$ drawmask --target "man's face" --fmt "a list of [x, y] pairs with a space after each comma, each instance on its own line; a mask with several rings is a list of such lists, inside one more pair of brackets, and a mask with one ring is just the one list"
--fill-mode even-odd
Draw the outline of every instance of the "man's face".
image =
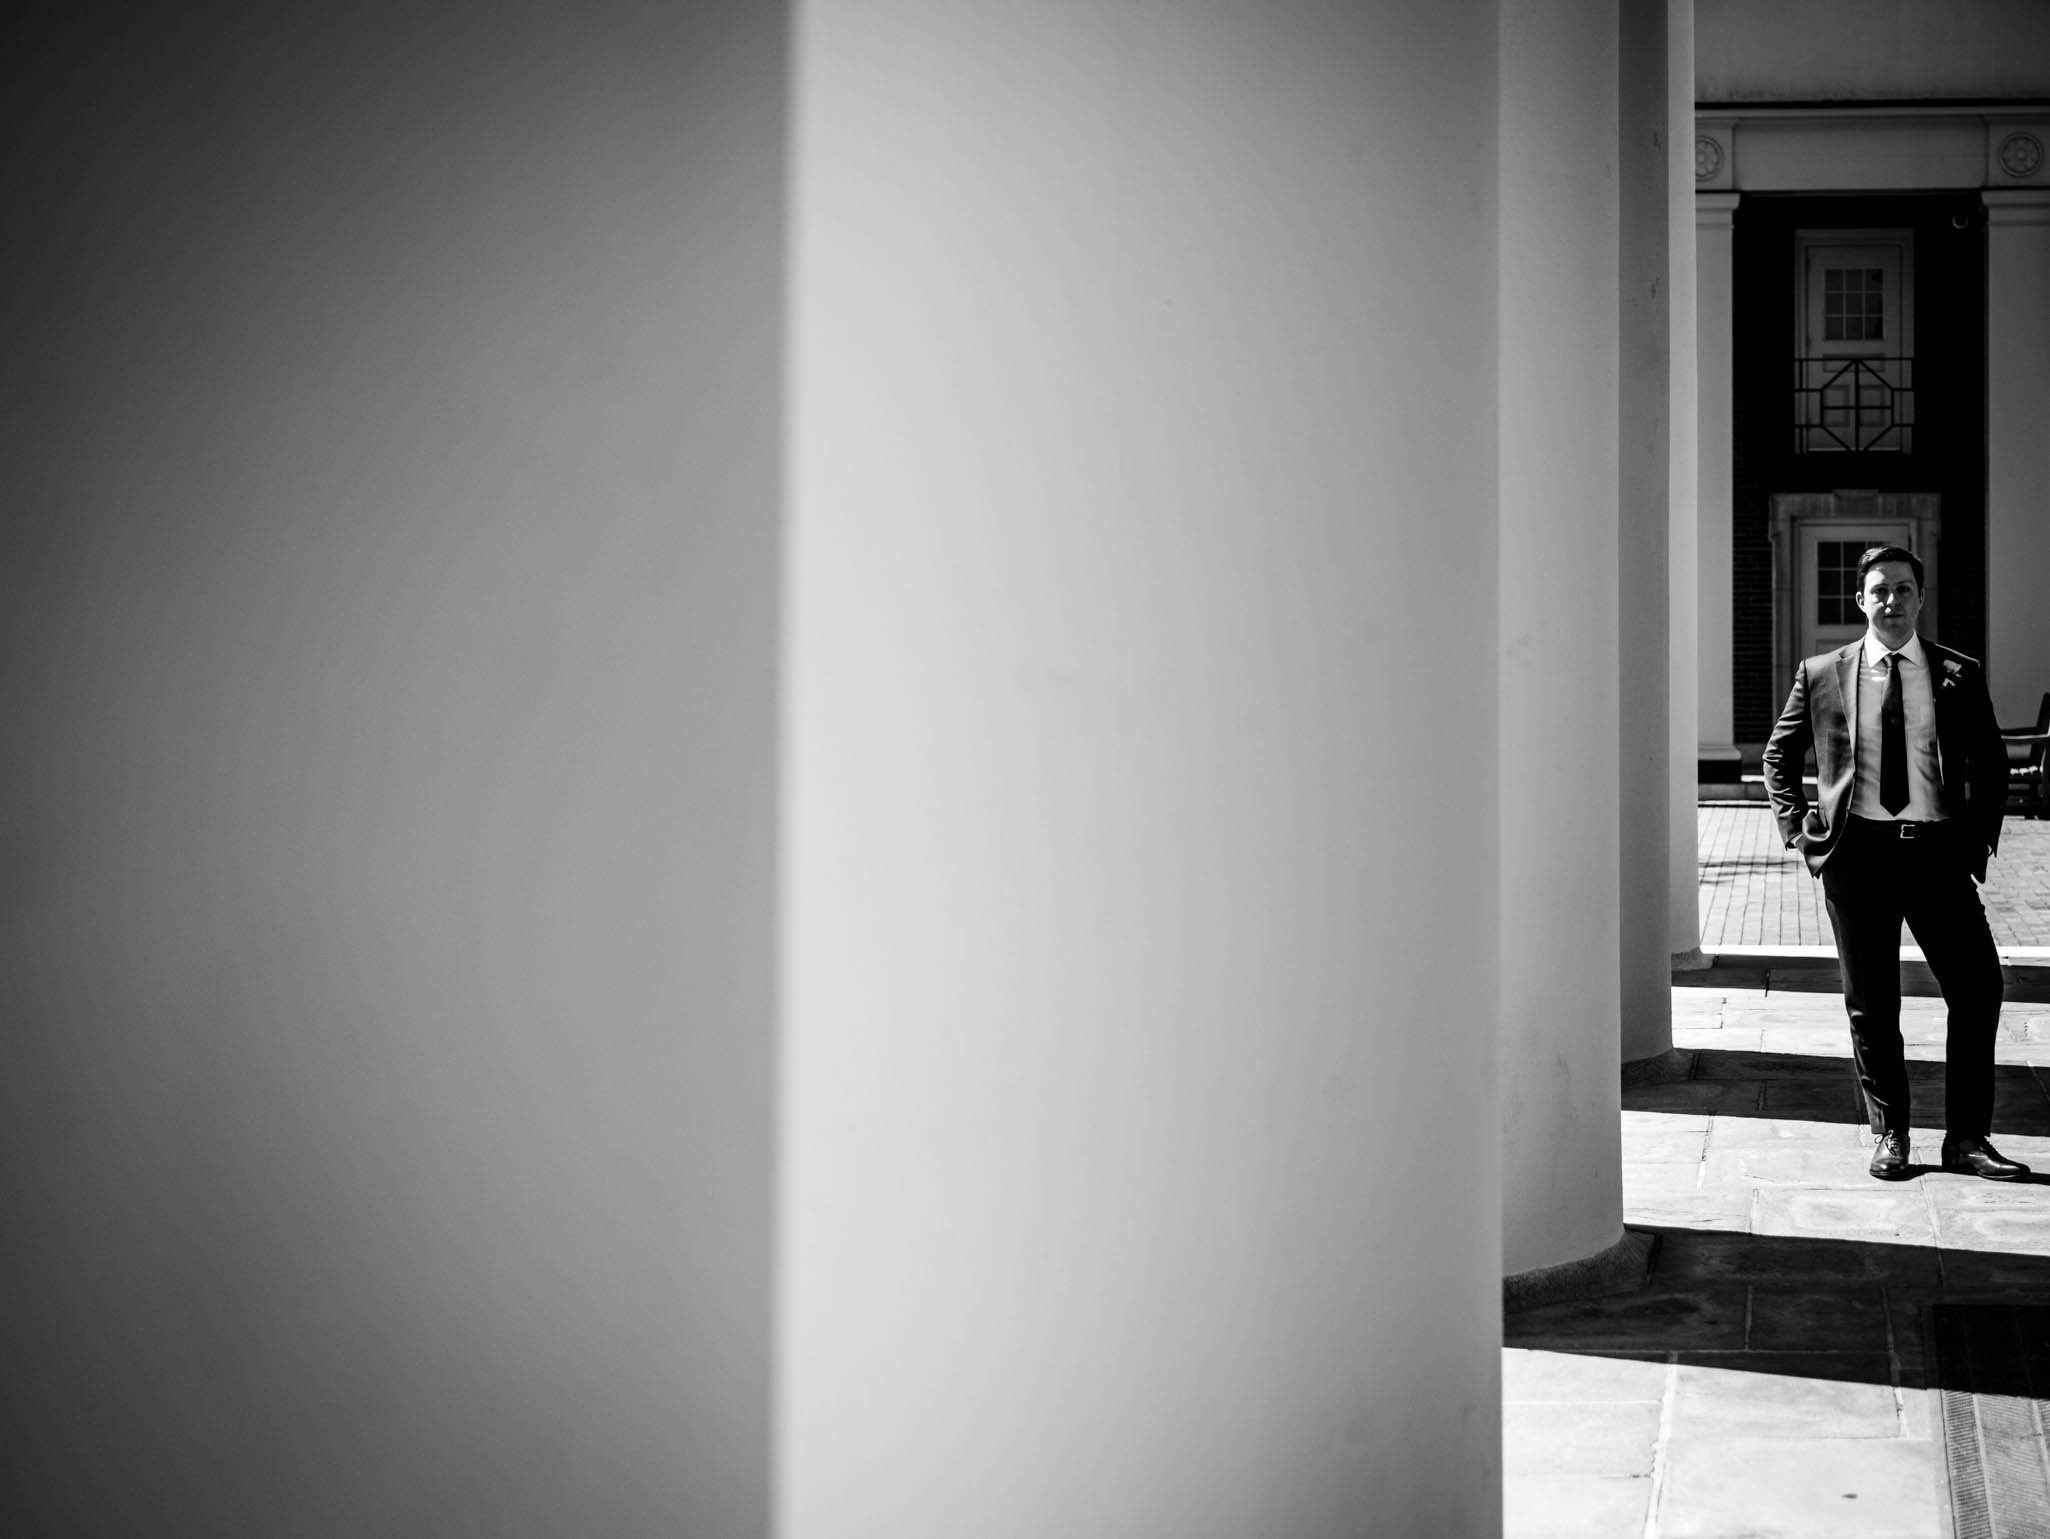
[[1911, 568], [1904, 562], [1879, 563], [1868, 571], [1858, 597], [1859, 605], [1868, 620], [1868, 628], [1890, 649], [1898, 649], [1913, 635], [1922, 603], [1922, 595]]

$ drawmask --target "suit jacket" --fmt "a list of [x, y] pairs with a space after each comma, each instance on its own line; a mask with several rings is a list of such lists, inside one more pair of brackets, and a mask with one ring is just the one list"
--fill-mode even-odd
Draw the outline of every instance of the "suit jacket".
[[[1858, 676], [1864, 643], [1862, 636], [1847, 647], [1806, 659], [1799, 667], [1791, 694], [1763, 752], [1763, 771], [1769, 798], [1787, 846], [1800, 850], [1811, 872], [1821, 872], [1849, 822], [1857, 765]], [[1922, 639], [1930, 668], [1935, 707], [1940, 802], [1948, 819], [1959, 820], [1968, 837], [1974, 875], [1983, 881], [1988, 857], [1996, 848], [2007, 794], [2008, 760], [1980, 666], [1974, 659]], [[1811, 745], [1815, 751], [1819, 805], [1810, 807], [1803, 785], [1804, 759]]]

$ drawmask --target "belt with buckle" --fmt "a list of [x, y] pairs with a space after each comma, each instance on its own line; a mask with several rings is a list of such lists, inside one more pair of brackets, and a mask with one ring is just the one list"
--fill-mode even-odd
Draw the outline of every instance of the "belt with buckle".
[[1927, 839], [1948, 831], [1948, 820], [1889, 820], [1858, 817], [1853, 819], [1871, 833], [1879, 836], [1904, 840]]

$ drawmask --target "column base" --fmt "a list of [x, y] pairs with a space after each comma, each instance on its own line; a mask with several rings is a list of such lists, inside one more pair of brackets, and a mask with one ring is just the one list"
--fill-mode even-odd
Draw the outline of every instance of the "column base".
[[1624, 1061], [1621, 1066], [1620, 1085], [1624, 1089], [1685, 1079], [1691, 1074], [1696, 1053], [1690, 1049], [1669, 1048], [1660, 1053]]
[[1618, 1241], [1601, 1251], [1581, 1259], [1512, 1274], [1503, 1280], [1504, 1313], [1513, 1313], [1561, 1300], [1589, 1298], [1631, 1291], [1646, 1283], [1659, 1237], [1651, 1232], [1625, 1228]]
[[1691, 972], [1705, 970], [1713, 966], [1715, 962], [1697, 945], [1686, 951], [1673, 953], [1671, 957], [1671, 972]]

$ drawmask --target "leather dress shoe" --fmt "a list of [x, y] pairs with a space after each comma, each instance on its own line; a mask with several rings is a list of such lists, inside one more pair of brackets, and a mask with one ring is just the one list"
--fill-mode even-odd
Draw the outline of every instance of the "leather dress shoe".
[[1984, 1136], [1945, 1138], [1942, 1148], [1942, 1168], [1946, 1171], [1975, 1175], [1992, 1180], [2012, 1180], [2029, 1173], [2029, 1166], [2001, 1156]]
[[1888, 1130], [1879, 1135], [1877, 1147], [1869, 1168], [1871, 1176], [1883, 1180], [1902, 1180], [1909, 1174], [1910, 1141], [1907, 1132]]

